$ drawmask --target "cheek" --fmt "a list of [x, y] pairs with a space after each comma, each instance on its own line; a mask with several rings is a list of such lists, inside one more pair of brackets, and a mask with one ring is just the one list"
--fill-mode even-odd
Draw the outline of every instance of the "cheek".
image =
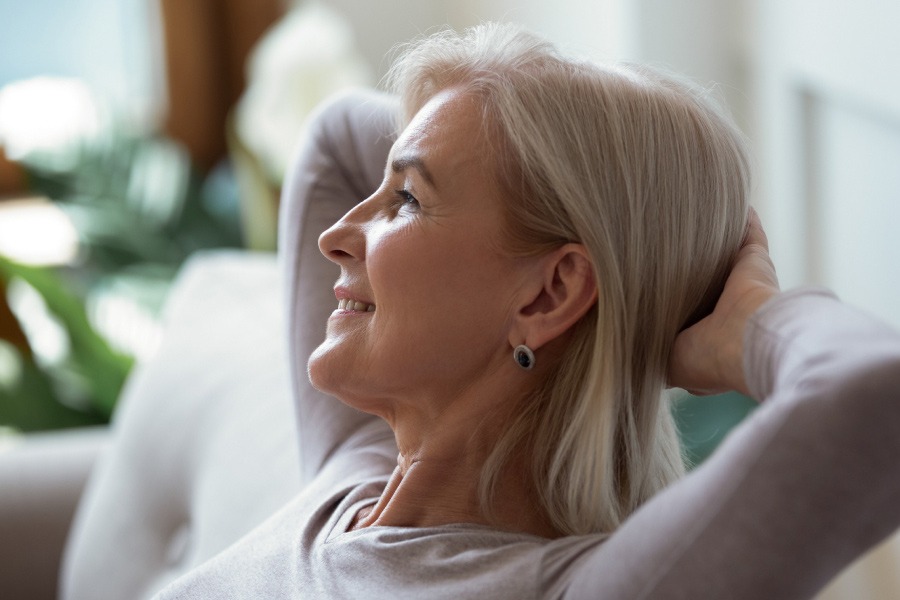
[[508, 285], [504, 281], [508, 273], [486, 248], [470, 237], [463, 239], [436, 234], [407, 240], [383, 239], [375, 246], [370, 247], [368, 270], [371, 284], [379, 305], [375, 321], [379, 335], [384, 340], [391, 339], [403, 347], [396, 349], [397, 356], [415, 354], [421, 363], [428, 356], [429, 362], [440, 363], [433, 353], [465, 351], [465, 347], [479, 346], [486, 347], [505, 340], [504, 329], [509, 319]]
[[438, 324], [451, 314], [457, 319], [470, 312], [474, 318], [485, 311], [477, 310], [480, 298], [496, 295], [499, 274], [492, 266], [486, 252], [469, 238], [452, 237], [443, 232], [437, 231], [432, 235], [419, 234], [387, 236], [372, 244], [367, 258], [369, 279], [377, 301], [386, 309], [380, 316], [391, 319], [390, 325], [401, 328], [427, 324]]

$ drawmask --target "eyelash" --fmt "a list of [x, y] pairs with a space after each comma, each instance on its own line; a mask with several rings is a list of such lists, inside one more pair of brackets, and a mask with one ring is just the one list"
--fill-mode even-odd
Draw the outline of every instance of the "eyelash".
[[398, 189], [394, 191], [400, 200], [399, 205], [410, 205], [414, 204], [414, 208], [418, 209], [419, 205], [418, 201], [407, 189]]

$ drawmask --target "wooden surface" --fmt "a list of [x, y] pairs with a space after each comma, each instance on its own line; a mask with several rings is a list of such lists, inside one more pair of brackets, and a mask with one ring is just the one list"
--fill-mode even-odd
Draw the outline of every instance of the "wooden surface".
[[210, 168], [226, 154], [225, 127], [228, 112], [240, 96], [245, 86], [244, 74], [247, 56], [264, 32], [282, 16], [284, 9], [281, 0], [161, 0], [168, 96], [168, 109], [164, 128], [170, 136], [184, 144], [196, 164], [204, 169]]
[[26, 185], [25, 174], [21, 167], [17, 164], [9, 160], [2, 145], [0, 145], [0, 199], [7, 195], [17, 194], [23, 192]]

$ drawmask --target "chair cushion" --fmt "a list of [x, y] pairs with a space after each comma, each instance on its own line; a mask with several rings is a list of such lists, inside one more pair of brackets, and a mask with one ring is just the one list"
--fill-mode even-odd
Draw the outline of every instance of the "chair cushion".
[[201, 255], [185, 266], [166, 305], [164, 339], [154, 358], [138, 366], [127, 385], [113, 423], [113, 445], [92, 476], [77, 515], [67, 547], [61, 585], [63, 598], [146, 598], [174, 578], [223, 550], [273, 513], [299, 490], [297, 443], [288, 381], [279, 270], [273, 255], [223, 252]]

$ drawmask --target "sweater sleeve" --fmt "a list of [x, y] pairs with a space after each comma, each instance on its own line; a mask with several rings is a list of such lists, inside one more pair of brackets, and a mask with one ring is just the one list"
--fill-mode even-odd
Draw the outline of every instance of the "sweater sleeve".
[[396, 102], [392, 97], [374, 92], [355, 91], [335, 98], [323, 105], [309, 121], [304, 138], [284, 183], [279, 218], [279, 255], [285, 282], [291, 380], [297, 419], [302, 485], [308, 483], [335, 452], [350, 445], [375, 443], [392, 444], [393, 437], [388, 426], [381, 420], [350, 408], [312, 388], [307, 375], [307, 363], [312, 351], [324, 340], [327, 318], [336, 307], [333, 289], [339, 270], [319, 252], [318, 237], [354, 206], [375, 191], [382, 180], [387, 158], [393, 139]]
[[605, 542], [586, 554], [572, 570], [568, 598], [719, 598], [742, 599], [811, 597], [844, 567], [900, 526], [900, 474], [896, 465], [900, 452], [900, 335], [883, 324], [843, 304], [822, 290], [799, 290], [773, 298], [756, 313], [746, 329], [744, 344], [744, 368], [750, 390], [765, 402], [744, 424], [735, 430], [705, 464], [643, 506]]

